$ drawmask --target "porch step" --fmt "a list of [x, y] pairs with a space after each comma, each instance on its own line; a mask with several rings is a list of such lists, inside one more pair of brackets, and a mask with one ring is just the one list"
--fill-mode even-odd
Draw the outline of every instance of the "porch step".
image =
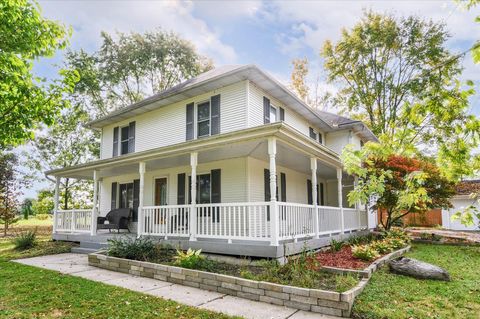
[[72, 247], [71, 251], [72, 253], [83, 254], [88, 254], [93, 253], [99, 250], [97, 249], [90, 248], [76, 247]]
[[99, 250], [100, 249], [105, 248], [109, 245], [106, 243], [97, 242], [85, 241], [80, 241], [80, 247], [82, 248]]

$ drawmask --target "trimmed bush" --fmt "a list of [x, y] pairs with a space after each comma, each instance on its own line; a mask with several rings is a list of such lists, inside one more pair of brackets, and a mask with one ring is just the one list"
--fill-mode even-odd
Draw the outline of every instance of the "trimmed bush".
[[362, 246], [352, 246], [352, 255], [356, 258], [367, 261], [371, 261], [379, 257], [380, 256], [377, 250], [376, 250], [370, 245], [364, 245]]
[[14, 239], [13, 241], [15, 249], [20, 250], [25, 250], [33, 247], [37, 244], [36, 235], [36, 231], [29, 231], [23, 234], [22, 234]]
[[151, 260], [156, 257], [157, 251], [155, 243], [151, 239], [147, 238], [137, 238], [133, 239], [129, 237], [119, 237], [121, 238], [108, 239], [108, 245], [107, 254], [114, 257], [132, 259], [132, 260], [147, 261]]

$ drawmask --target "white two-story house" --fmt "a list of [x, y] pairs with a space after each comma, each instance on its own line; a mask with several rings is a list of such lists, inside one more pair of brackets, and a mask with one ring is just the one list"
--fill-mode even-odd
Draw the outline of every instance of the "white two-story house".
[[[348, 143], [360, 148], [364, 142], [377, 140], [370, 130], [361, 122], [310, 108], [290, 91], [255, 65], [219, 67], [160, 93], [89, 123], [90, 128], [101, 132], [100, 159], [81, 165], [53, 170], [46, 173], [57, 178], [54, 232], [54, 239], [105, 242], [109, 231], [97, 230], [97, 216], [104, 216], [114, 208], [133, 208], [129, 229], [136, 235], [162, 239], [184, 247], [201, 248], [206, 252], [279, 258], [300, 251], [304, 246], [317, 247], [327, 244], [332, 237], [368, 228], [368, 215], [362, 207], [350, 207], [345, 197], [356, 181], [343, 172], [339, 154]], [[87, 210], [63, 211], [58, 209], [58, 182], [61, 177], [94, 180], [94, 208]]]

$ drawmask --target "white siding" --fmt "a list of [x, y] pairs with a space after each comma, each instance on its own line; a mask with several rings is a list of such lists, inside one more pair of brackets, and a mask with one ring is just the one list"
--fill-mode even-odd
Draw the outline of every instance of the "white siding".
[[[311, 179], [311, 175], [302, 173], [282, 166], [277, 166], [277, 174], [278, 196], [280, 196], [280, 173], [284, 173], [286, 177], [286, 192], [287, 202], [307, 204], [308, 203], [307, 180]], [[260, 202], [265, 200], [264, 193], [264, 170], [269, 168], [269, 162], [259, 160], [255, 158], [249, 157], [247, 161], [248, 181], [248, 196], [250, 202]], [[324, 190], [327, 191], [326, 181], [319, 176], [317, 176], [318, 183], [324, 183]], [[327, 200], [327, 195], [325, 192], [325, 204]], [[336, 191], [332, 196], [336, 196]]]
[[[247, 201], [246, 186], [246, 158], [237, 158], [222, 161], [203, 163], [199, 163], [197, 167], [197, 175], [209, 172], [214, 169], [221, 169], [221, 202], [243, 202]], [[177, 175], [183, 173], [187, 173], [187, 183], [191, 170], [190, 166], [181, 166], [172, 168], [150, 171], [147, 170], [145, 174], [144, 203], [145, 206], [154, 205], [154, 178], [167, 177], [168, 181], [168, 185], [167, 196], [168, 200], [167, 204], [173, 205], [177, 204]], [[132, 181], [139, 178], [138, 173], [105, 178], [100, 182], [101, 186], [100, 195], [100, 214], [104, 215], [110, 210], [111, 204], [111, 186], [112, 182], [124, 183]]]
[[224, 133], [245, 128], [247, 127], [246, 122], [246, 89], [245, 80], [219, 89], [205, 94], [151, 111], [108, 126], [104, 126], [101, 141], [101, 158], [108, 158], [112, 157], [113, 134], [113, 127], [128, 125], [129, 122], [136, 121], [135, 152], [181, 143], [186, 140], [186, 104], [193, 102], [197, 103], [203, 101], [208, 100], [212, 95], [221, 94], [220, 111], [220, 133]]
[[[442, 226], [447, 229], [455, 230], [470, 231], [479, 231], [480, 220], [474, 215], [474, 226], [466, 226], [462, 224], [459, 220], [452, 220], [451, 218], [456, 212], [460, 212], [462, 211], [473, 203], [473, 200], [469, 198], [455, 198], [455, 197], [451, 200], [453, 207], [447, 210], [445, 209], [442, 210]], [[474, 205], [478, 208], [476, 209], [480, 208], [478, 204]]]
[[308, 136], [309, 136], [309, 127], [314, 128], [317, 132], [321, 132], [318, 128], [311, 124], [304, 118], [300, 115], [292, 110], [282, 103], [271, 96], [251, 82], [249, 82], [249, 96], [248, 119], [248, 126], [252, 127], [265, 124], [263, 122], [263, 98], [264, 96], [270, 99], [271, 105], [278, 107], [282, 107], [285, 111], [285, 122], [299, 131]]

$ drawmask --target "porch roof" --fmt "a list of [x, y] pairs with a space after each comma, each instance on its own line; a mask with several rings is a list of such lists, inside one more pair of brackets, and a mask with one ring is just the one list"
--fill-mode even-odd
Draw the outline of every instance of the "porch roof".
[[[66, 177], [82, 179], [89, 179], [93, 178], [93, 171], [111, 169], [115, 167], [125, 167], [143, 161], [153, 161], [162, 158], [173, 158], [188, 154], [192, 152], [203, 152], [222, 147], [230, 146], [234, 143], [247, 143], [251, 141], [274, 136], [278, 138], [281, 142], [301, 153], [316, 157], [323, 162], [334, 167], [341, 167], [341, 162], [337, 153], [329, 148], [318, 143], [289, 125], [283, 122], [279, 122], [217, 135], [144, 151], [123, 155], [118, 157], [102, 159], [79, 165], [51, 170], [45, 172], [45, 175]], [[172, 166], [181, 164], [177, 160], [170, 161]]]

